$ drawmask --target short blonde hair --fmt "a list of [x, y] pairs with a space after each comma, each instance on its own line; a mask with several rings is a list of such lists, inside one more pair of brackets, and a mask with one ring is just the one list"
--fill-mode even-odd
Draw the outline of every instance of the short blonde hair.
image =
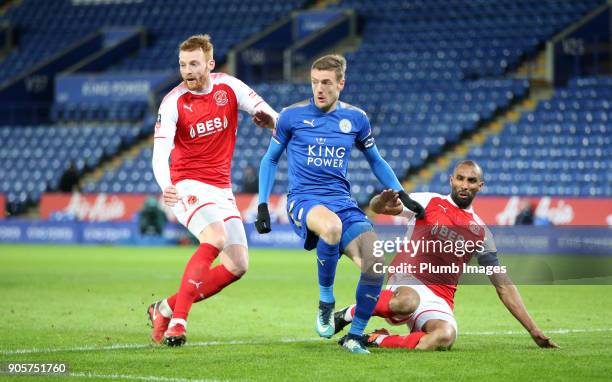
[[318, 70], [331, 70], [335, 71], [337, 80], [339, 81], [344, 79], [347, 64], [346, 60], [342, 55], [332, 54], [321, 57], [314, 61], [311, 67], [311, 70], [317, 69]]
[[210, 36], [207, 34], [200, 34], [191, 36], [181, 43], [179, 47], [179, 51], [193, 51], [201, 49], [205, 55], [206, 59], [213, 59], [213, 45]]

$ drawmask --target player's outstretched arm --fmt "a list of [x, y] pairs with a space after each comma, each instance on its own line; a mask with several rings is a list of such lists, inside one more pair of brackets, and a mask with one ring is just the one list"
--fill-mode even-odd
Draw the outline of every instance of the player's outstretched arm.
[[398, 192], [399, 199], [404, 206], [415, 213], [415, 218], [420, 219], [425, 216], [425, 210], [420, 204], [412, 199], [404, 190], [395, 174], [389, 165], [381, 156], [375, 145], [373, 145], [363, 150], [365, 156], [374, 174], [381, 183], [387, 188]]
[[274, 183], [278, 161], [286, 146], [272, 137], [268, 150], [262, 159], [259, 172], [259, 201], [257, 217], [255, 224], [257, 231], [261, 234], [269, 233], [271, 230], [271, 221], [268, 208], [269, 199]]
[[383, 191], [379, 194], [373, 197], [369, 204], [371, 210], [377, 214], [394, 215], [399, 215], [403, 210], [403, 206], [399, 198], [399, 194], [391, 189], [388, 189]]
[[492, 283], [495, 287], [498, 295], [500, 299], [513, 316], [522, 324], [529, 333], [534, 341], [539, 347], [546, 348], [558, 348], [560, 347], [541, 331], [528, 313], [517, 288], [507, 274], [503, 273], [495, 273], [489, 277]]

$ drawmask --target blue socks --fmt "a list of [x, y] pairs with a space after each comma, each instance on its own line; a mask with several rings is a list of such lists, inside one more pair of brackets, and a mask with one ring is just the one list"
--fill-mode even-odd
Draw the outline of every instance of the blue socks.
[[333, 287], [337, 265], [339, 257], [339, 244], [331, 245], [327, 244], [326, 242], [319, 238], [317, 246], [317, 256], [318, 276], [320, 296], [319, 300], [325, 303], [334, 303], [335, 301], [333, 291]]
[[358, 336], [362, 335], [373, 312], [377, 303], [384, 279], [384, 276], [379, 275], [373, 276], [363, 273], [362, 272], [356, 291], [356, 308], [354, 317], [350, 328], [349, 333]]

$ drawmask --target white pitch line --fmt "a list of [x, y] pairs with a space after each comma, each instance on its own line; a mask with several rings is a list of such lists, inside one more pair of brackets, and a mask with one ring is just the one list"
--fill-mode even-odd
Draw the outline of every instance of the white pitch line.
[[[595, 328], [591, 329], [566, 329], [546, 330], [542, 331], [546, 334], [560, 334], [583, 333], [608, 332], [612, 332], [612, 328]], [[474, 332], [469, 332], [461, 333], [458, 335], [482, 336], [505, 335], [519, 335], [526, 334], [525, 330], [518, 331], [510, 330], [505, 331], [496, 331]]]
[[[8, 350], [1, 350], [0, 355], [38, 354], [45, 353], [78, 352], [118, 350], [140, 349], [153, 348], [158, 345], [146, 344], [112, 344], [114, 345], [103, 346], [89, 345], [70, 348], [39, 348]], [[310, 342], [321, 341], [320, 338], [297, 338], [293, 339], [283, 339], [275, 341], [253, 341], [241, 340], [223, 341], [195, 342], [187, 343], [184, 347], [204, 347], [234, 345], [260, 345], [289, 343]], [[590, 329], [566, 329], [544, 330], [544, 334], [562, 334], [583, 333], [612, 332], [612, 328], [594, 328]], [[465, 332], [458, 334], [461, 336], [483, 336], [506, 335], [523, 335], [527, 332], [523, 330], [518, 331], [512, 330], [504, 331]]]
[[113, 374], [103, 374], [87, 372], [78, 372], [74, 373], [72, 372], [66, 375], [70, 377], [87, 378], [112, 379], [129, 380], [149, 381], [160, 382], [217, 382], [220, 380], [202, 379], [192, 379], [180, 378], [157, 376], [143, 376], [135, 375]]
[[[70, 348], [35, 348], [27, 349], [5, 350], [0, 351], [0, 355], [34, 354], [39, 353], [77, 352], [116, 350], [137, 349], [155, 348], [160, 346], [152, 344], [114, 344], [112, 345], [104, 346], [88, 345]], [[214, 346], [237, 345], [255, 345], [275, 343], [285, 343], [308, 342], [321, 340], [318, 338], [308, 338], [306, 339], [283, 339], [276, 341], [253, 341], [241, 340], [223, 341], [195, 342], [187, 343], [184, 347], [205, 347]]]

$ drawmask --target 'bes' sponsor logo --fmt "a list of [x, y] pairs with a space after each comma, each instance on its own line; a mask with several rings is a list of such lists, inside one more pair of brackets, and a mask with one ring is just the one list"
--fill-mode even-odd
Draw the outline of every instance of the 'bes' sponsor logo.
[[227, 128], [228, 122], [226, 117], [224, 115], [223, 120], [221, 117], [217, 117], [201, 122], [197, 123], [195, 126], [191, 126], [190, 130], [190, 134], [191, 138], [200, 137], [210, 135], [222, 131]]
[[431, 236], [441, 240], [461, 241], [465, 241], [464, 236], [453, 230], [444, 225], [440, 226], [436, 225], [431, 228]]

